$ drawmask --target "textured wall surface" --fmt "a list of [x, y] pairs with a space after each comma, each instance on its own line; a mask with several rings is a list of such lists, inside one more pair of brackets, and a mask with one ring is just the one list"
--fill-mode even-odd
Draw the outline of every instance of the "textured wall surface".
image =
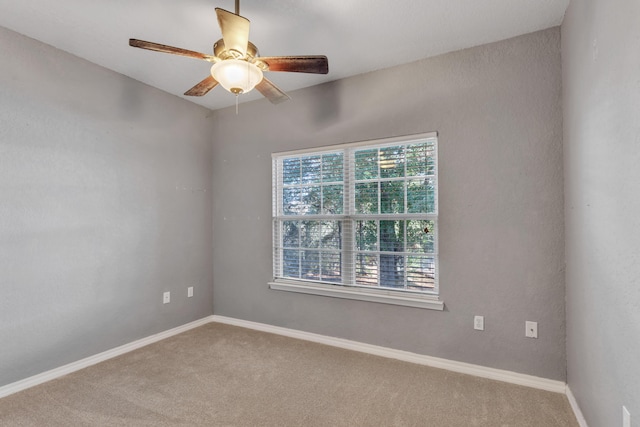
[[[212, 276], [211, 119], [206, 118], [209, 111], [0, 27], [0, 255], [0, 382], [1, 386], [212, 314]], [[162, 305], [162, 291], [172, 291], [172, 303]], [[186, 285], [195, 286], [195, 298], [186, 300]]]
[[568, 383], [590, 427], [622, 426], [622, 404], [632, 413], [632, 426], [640, 425], [640, 276], [640, 28], [639, 24], [640, 4], [637, 0], [572, 0], [562, 27], [565, 185], [566, 202], [567, 322]]
[[[560, 29], [552, 29], [293, 92], [293, 100], [275, 107], [264, 101], [242, 104], [238, 116], [232, 108], [215, 112], [213, 160], [214, 224], [214, 310], [216, 314], [297, 329], [558, 380], [565, 380], [565, 318]], [[271, 233], [271, 153], [288, 150], [417, 133], [439, 131], [440, 187], [440, 283], [445, 312], [269, 290], [266, 283], [272, 278]], [[539, 321], [539, 339], [524, 338], [525, 320]], [[473, 315], [485, 315], [485, 332], [473, 331]]]

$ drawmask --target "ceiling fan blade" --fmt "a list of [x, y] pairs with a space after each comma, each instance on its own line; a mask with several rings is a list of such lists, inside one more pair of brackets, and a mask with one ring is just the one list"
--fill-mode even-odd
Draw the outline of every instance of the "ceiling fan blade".
[[272, 82], [265, 78], [262, 79], [262, 80], [255, 88], [273, 104], [278, 104], [287, 100], [291, 99], [288, 95], [276, 86]]
[[242, 16], [233, 13], [220, 8], [215, 8], [224, 43], [227, 50], [234, 50], [240, 53], [242, 57], [246, 56], [249, 37], [250, 21]]
[[208, 93], [212, 89], [218, 85], [218, 83], [210, 74], [209, 76], [184, 93], [184, 95], [189, 96], [202, 96]]
[[210, 62], [214, 62], [216, 60], [215, 56], [189, 50], [156, 43], [135, 39], [129, 39], [129, 44], [130, 46], [159, 52], [172, 54], [205, 60]]
[[326, 56], [277, 56], [275, 57], [259, 57], [258, 59], [268, 65], [268, 71], [299, 72], [303, 73], [328, 74], [328, 60]]

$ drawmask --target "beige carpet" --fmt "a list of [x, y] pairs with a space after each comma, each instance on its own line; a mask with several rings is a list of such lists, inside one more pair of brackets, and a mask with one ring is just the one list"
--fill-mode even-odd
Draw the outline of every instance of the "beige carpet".
[[578, 426], [564, 395], [493, 381], [226, 325], [212, 323], [25, 391], [0, 399], [0, 426], [9, 426], [465, 426], [545, 426]]

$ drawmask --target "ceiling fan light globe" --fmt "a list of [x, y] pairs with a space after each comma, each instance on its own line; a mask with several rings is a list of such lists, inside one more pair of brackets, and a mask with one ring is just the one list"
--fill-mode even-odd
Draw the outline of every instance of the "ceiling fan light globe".
[[248, 62], [243, 60], [232, 59], [228, 59], [215, 63], [211, 68], [211, 73], [215, 80], [219, 82], [226, 90], [236, 95], [249, 92], [263, 79], [263, 73], [261, 69], [254, 64]]

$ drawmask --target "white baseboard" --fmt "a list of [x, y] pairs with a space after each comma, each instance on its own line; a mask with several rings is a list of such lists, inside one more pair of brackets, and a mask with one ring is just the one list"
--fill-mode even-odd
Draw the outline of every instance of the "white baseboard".
[[132, 351], [156, 342], [170, 337], [200, 326], [212, 322], [212, 315], [202, 319], [144, 338], [86, 358], [40, 374], [0, 387], [0, 398], [4, 397], [23, 390], [63, 376], [98, 363]]
[[261, 331], [365, 353], [476, 376], [539, 389], [566, 394], [580, 427], [588, 427], [584, 417], [569, 387], [564, 382], [542, 378], [514, 372], [444, 359], [338, 338], [259, 323], [216, 315], [212, 315], [201, 319], [130, 343], [31, 377], [17, 382], [0, 387], [0, 398], [46, 382], [129, 352], [211, 322], [215, 322], [243, 327]]
[[261, 331], [309, 341], [346, 349], [418, 364], [505, 382], [565, 394], [567, 385], [563, 382], [519, 373], [439, 358], [368, 344], [280, 327], [216, 315], [212, 315], [212, 320], [216, 322], [238, 326]]
[[588, 427], [586, 420], [568, 384], [567, 383], [566, 390], [566, 395], [579, 425], [581, 427]]

